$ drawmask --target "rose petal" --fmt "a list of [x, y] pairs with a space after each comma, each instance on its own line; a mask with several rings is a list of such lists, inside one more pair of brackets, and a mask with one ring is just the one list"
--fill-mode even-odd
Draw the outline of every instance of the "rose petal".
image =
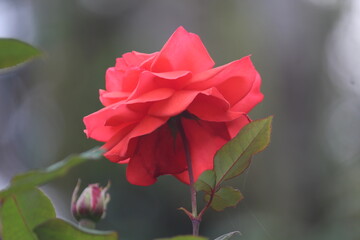
[[122, 80], [125, 72], [117, 70], [113, 67], [110, 68], [108, 68], [106, 72], [106, 90], [109, 91], [122, 91]]
[[[111, 161], [116, 162], [123, 160], [130, 157], [128, 151], [130, 143], [131, 140], [144, 135], [151, 133], [164, 124], [165, 124], [168, 118], [161, 118], [149, 116], [145, 116], [142, 120], [138, 122], [136, 126], [124, 136], [122, 135], [117, 139], [118, 143], [115, 145], [106, 153], [103, 155]], [[131, 147], [136, 147], [134, 146], [130, 146]]]
[[230, 63], [226, 65], [211, 69], [195, 74], [184, 88], [184, 89], [191, 90], [195, 90], [200, 91], [208, 89], [215, 86], [225, 80], [224, 75], [228, 75], [226, 73], [222, 76], [220, 75], [222, 71], [223, 71], [229, 67], [229, 65], [233, 64], [235, 63]]
[[[120, 127], [119, 125], [119, 129], [113, 136], [101, 147], [107, 151], [111, 150], [114, 146], [115, 146], [127, 136], [125, 135], [128, 135], [136, 125], [136, 123], [132, 122], [134, 123], [123, 123]], [[120, 157], [116, 159], [116, 161], [112, 157], [110, 160], [115, 162], [121, 161], [128, 158], [125, 156]], [[105, 157], [106, 155], [108, 153], [105, 153]], [[132, 147], [128, 147], [129, 149]]]
[[138, 97], [127, 101], [126, 103], [129, 104], [137, 103], [150, 102], [157, 101], [161, 100], [166, 99], [172, 96], [172, 95], [175, 91], [173, 89], [167, 88], [159, 88], [146, 93]]
[[125, 105], [121, 103], [118, 103], [111, 105], [85, 117], [83, 120], [87, 130], [86, 132], [87, 136], [103, 142], [108, 141], [120, 128], [114, 124], [109, 124], [112, 118], [119, 118], [123, 120], [117, 124], [119, 125], [125, 121], [136, 121], [142, 118], [145, 113], [141, 112], [136, 112], [130, 109]]
[[230, 105], [222, 95], [216, 88], [212, 88], [205, 91], [201, 92], [193, 101], [186, 110], [203, 120], [219, 122], [230, 121], [236, 119], [244, 113], [238, 112], [230, 111]]
[[137, 83], [136, 87], [128, 99], [129, 101], [132, 100], [136, 101], [139, 97], [143, 95], [158, 89], [161, 88], [169, 88], [176, 89], [179, 84], [177, 83], [180, 82], [185, 78], [189, 77], [192, 74], [188, 71], [180, 71], [163, 73], [159, 74], [150, 72], [149, 71], [145, 71], [143, 72], [142, 72]]
[[122, 56], [124, 60], [128, 65], [129, 66], [134, 66], [138, 67], [142, 65], [143, 63], [149, 59], [153, 58], [157, 53], [153, 53], [149, 54], [148, 54], [134, 51], [123, 54]]
[[173, 71], [175, 72], [157, 73], [151, 73], [158, 78], [154, 78], [155, 84], [159, 87], [166, 87], [171, 88], [176, 90], [180, 90], [190, 81], [192, 74], [190, 71]]
[[237, 111], [248, 112], [255, 106], [262, 101], [264, 97], [262, 93], [260, 91], [261, 82], [261, 78], [259, 74], [257, 72], [255, 79], [251, 88], [245, 96], [235, 104], [232, 108], [232, 110]]
[[192, 73], [189, 71], [174, 71], [170, 72], [164, 72], [160, 73], [152, 72], [153, 75], [158, 77], [162, 79], [174, 80], [177, 79], [181, 78], [185, 76], [187, 76]]
[[187, 70], [191, 71], [195, 73], [207, 70], [213, 67], [214, 63], [210, 56], [199, 37], [195, 34], [187, 32], [183, 27], [179, 27], [173, 34], [166, 43], [155, 59], [150, 69], [154, 72], [164, 72], [180, 70]]
[[142, 62], [140, 66], [139, 66], [141, 69], [148, 70], [150, 71], [152, 64], [158, 54], [158, 52], [154, 52], [152, 56], [143, 62]]
[[114, 91], [115, 92], [110, 92], [100, 89], [99, 92], [100, 97], [99, 97], [101, 102], [104, 106], [108, 106], [112, 104], [116, 103], [127, 98], [129, 95], [129, 93], [122, 92], [118, 92]]
[[174, 116], [186, 110], [187, 108], [193, 100], [193, 99], [200, 93], [196, 91], [192, 91], [180, 90], [181, 91], [176, 91], [170, 98], [154, 103], [150, 108], [148, 114], [155, 116], [164, 117]]
[[185, 89], [194, 90], [202, 90], [207, 89], [212, 87], [216, 87], [219, 91], [230, 104], [232, 106], [234, 105], [248, 93], [256, 79], [257, 72], [253, 65], [249, 56], [220, 67], [203, 72], [196, 75], [191, 79], [191, 83], [186, 86]]
[[[215, 154], [226, 142], [230, 140], [230, 137], [228, 133], [226, 123], [214, 123], [200, 120], [198, 121], [183, 118], [181, 122], [182, 122], [190, 149], [190, 152], [193, 169], [194, 179], [196, 181], [203, 171], [213, 169], [213, 159]], [[184, 172], [175, 176], [183, 182], [189, 184], [188, 170]]]
[[140, 74], [139, 78], [136, 83], [137, 84], [133, 91], [129, 97], [128, 100], [132, 100], [137, 98], [142, 95], [148, 92], [150, 92], [156, 89], [157, 88], [154, 82], [154, 76], [151, 72], [145, 71]]
[[251, 122], [251, 119], [245, 114], [242, 115], [242, 116], [232, 121], [226, 123], [228, 130], [229, 136], [230, 134], [231, 139], [235, 137], [244, 126]]
[[116, 58], [116, 62], [114, 68], [116, 69], [114, 70], [126, 71], [129, 67], [127, 63], [124, 59], [125, 58]]
[[165, 124], [155, 131], [147, 135], [140, 137], [134, 155], [131, 159], [127, 168], [127, 173], [126, 171], [127, 178], [130, 183], [143, 186], [147, 186], [153, 184], [158, 176], [166, 174], [177, 174], [186, 170], [187, 168], [182, 140], [178, 135], [175, 140], [171, 133], [169, 126]]
[[124, 71], [118, 70], [113, 67], [107, 70], [106, 75], [106, 90], [109, 91], [131, 92], [134, 90], [138, 82], [139, 76], [141, 71], [140, 70], [135, 68]]
[[[240, 100], [249, 95], [250, 91], [255, 83], [260, 87], [261, 79], [256, 77], [259, 75], [252, 63], [250, 57], [245, 57], [239, 61], [235, 66], [237, 69], [237, 73], [234, 68], [231, 75], [230, 73], [227, 80], [222, 82], [221, 84], [217, 85], [217, 88], [222, 94], [229, 102], [231, 106], [237, 104]], [[260, 88], [258, 88], [258, 92], [254, 93], [255, 94], [260, 93]], [[256, 101], [255, 105], [258, 103]]]

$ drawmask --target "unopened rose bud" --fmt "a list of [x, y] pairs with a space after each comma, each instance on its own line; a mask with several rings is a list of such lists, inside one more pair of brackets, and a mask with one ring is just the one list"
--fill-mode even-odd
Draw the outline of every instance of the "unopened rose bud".
[[80, 186], [80, 180], [79, 180], [74, 190], [72, 197], [72, 208], [71, 206], [72, 213], [76, 220], [80, 222], [84, 220], [89, 220], [95, 223], [101, 219], [105, 217], [106, 209], [107, 205], [110, 200], [110, 196], [107, 192], [110, 186], [110, 181], [105, 188], [99, 187], [99, 184], [92, 184], [88, 185], [88, 187], [84, 189], [79, 198], [78, 193]]

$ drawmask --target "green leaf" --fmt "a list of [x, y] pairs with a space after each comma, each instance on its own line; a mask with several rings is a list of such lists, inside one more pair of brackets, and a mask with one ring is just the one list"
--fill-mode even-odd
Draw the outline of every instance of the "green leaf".
[[213, 170], [207, 170], [202, 173], [198, 179], [195, 184], [195, 187], [196, 191], [203, 191], [209, 193], [214, 189], [215, 185], [215, 181], [216, 179], [215, 174]]
[[33, 231], [34, 227], [56, 216], [54, 208], [51, 202], [43, 192], [38, 189], [34, 188], [29, 190], [17, 193], [3, 200], [3, 204], [0, 209], [0, 216], [3, 227], [3, 240], [37, 240], [37, 238]]
[[230, 179], [241, 174], [249, 165], [251, 160], [251, 156], [263, 150], [267, 147], [270, 142], [271, 125], [273, 117], [271, 116], [267, 118], [254, 121], [245, 126], [239, 133], [238, 135], [226, 144], [219, 150], [215, 156], [214, 161], [214, 169], [216, 176], [216, 183], [218, 186], [222, 182], [226, 180]]
[[72, 168], [76, 166], [89, 160], [93, 160], [98, 159], [102, 156], [103, 150], [95, 148], [80, 154], [76, 155], [72, 155], [61, 161], [54, 164], [43, 170], [37, 170], [28, 172], [14, 177], [10, 185], [7, 189], [0, 191], [0, 199], [10, 196], [12, 194], [32, 188], [46, 183], [56, 178], [63, 176]]
[[25, 62], [31, 60], [31, 59], [41, 55], [41, 51], [40, 51], [29, 44], [26, 43], [15, 39], [9, 39], [3, 38], [5, 39], [0, 39], [0, 69], [6, 68], [13, 67], [20, 64]]
[[104, 231], [100, 231], [82, 228], [73, 225], [61, 219], [50, 219], [42, 224], [37, 226], [34, 230], [39, 240], [98, 240], [118, 240], [117, 232]]
[[202, 237], [198, 237], [190, 235], [185, 235], [183, 236], [178, 236], [170, 238], [166, 238], [156, 239], [159, 240], [209, 240], [206, 238]]
[[[221, 187], [214, 195], [210, 206], [215, 210], [217, 211], [221, 211], [228, 207], [235, 207], [243, 198], [243, 196], [240, 191], [231, 187]], [[207, 193], [204, 197], [205, 201], [208, 202], [210, 201], [211, 195]]]
[[239, 236], [242, 234], [238, 231], [233, 231], [235, 232], [232, 232], [222, 235], [215, 239], [216, 240], [228, 240], [232, 238], [234, 236]]

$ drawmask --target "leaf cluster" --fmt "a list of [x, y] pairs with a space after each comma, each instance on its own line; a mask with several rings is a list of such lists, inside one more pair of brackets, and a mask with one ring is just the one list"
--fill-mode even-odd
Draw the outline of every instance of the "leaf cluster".
[[205, 171], [199, 178], [195, 184], [196, 191], [203, 191], [205, 194], [204, 199], [207, 204], [204, 209], [200, 212], [199, 216], [201, 217], [207, 208], [210, 207], [217, 211], [221, 211], [228, 207], [235, 207], [243, 198], [243, 196], [239, 190], [228, 186], [222, 187], [222, 183], [227, 180], [231, 179], [243, 173], [249, 166], [253, 155], [265, 149], [270, 144], [271, 125], [273, 117], [271, 116], [266, 118], [254, 121], [245, 126], [234, 138], [223, 146], [216, 154], [214, 160], [214, 169]]
[[5, 240], [64, 240], [118, 240], [117, 233], [91, 230], [79, 227], [56, 217], [54, 207], [48, 197], [37, 187], [46, 183], [56, 178], [63, 176], [73, 167], [88, 161], [100, 159], [102, 155], [103, 151], [97, 148], [86, 152], [68, 157], [43, 170], [37, 170], [18, 175], [13, 178], [9, 187], [0, 192], [0, 222], [2, 225], [2, 239]]
[[[61, 219], [56, 218], [56, 214], [53, 206], [49, 198], [37, 187], [47, 183], [52, 180], [63, 176], [73, 167], [88, 161], [99, 159], [102, 155], [103, 151], [98, 148], [96, 148], [80, 154], [70, 156], [45, 169], [32, 171], [16, 176], [12, 179], [10, 186], [5, 189], [0, 191], [0, 239], [5, 240], [65, 240], [116, 240], [118, 235], [114, 232], [102, 232], [78, 227]], [[0, 41], [0, 73], [6, 71], [11, 70], [41, 55], [41, 51], [27, 43], [14, 39], [1, 38]]]

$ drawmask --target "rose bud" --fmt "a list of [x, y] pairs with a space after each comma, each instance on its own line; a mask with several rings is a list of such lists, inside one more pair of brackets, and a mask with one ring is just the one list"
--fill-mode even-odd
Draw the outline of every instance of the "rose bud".
[[[72, 213], [76, 220], [80, 222], [80, 226], [81, 225], [89, 227], [93, 227], [96, 222], [105, 217], [106, 209], [107, 205], [110, 200], [110, 196], [107, 192], [110, 187], [110, 181], [105, 188], [99, 187], [98, 183], [88, 185], [88, 187], [84, 189], [79, 198], [78, 193], [80, 186], [81, 182], [79, 179], [74, 191], [72, 197], [71, 209]], [[82, 224], [82, 222], [87, 222], [86, 224]]]

